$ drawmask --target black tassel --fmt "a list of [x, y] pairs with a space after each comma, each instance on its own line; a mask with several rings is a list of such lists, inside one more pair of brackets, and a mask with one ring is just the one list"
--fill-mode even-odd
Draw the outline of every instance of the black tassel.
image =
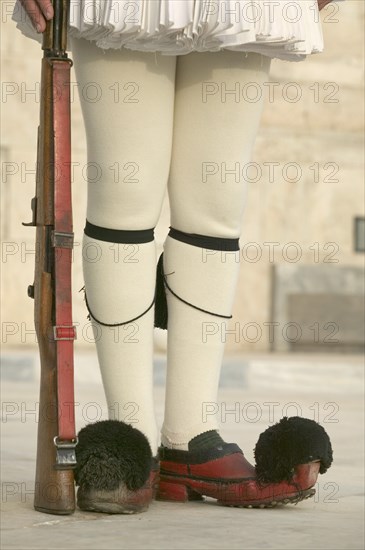
[[149, 443], [145, 435], [137, 429], [121, 421], [113, 420], [105, 420], [89, 424], [80, 430], [78, 434], [78, 442], [76, 449], [77, 466], [74, 473], [76, 484], [86, 489], [110, 491], [117, 489], [123, 483], [129, 490], [136, 490], [143, 486], [150, 474], [152, 455]]
[[290, 481], [293, 475], [295, 466], [317, 460], [321, 460], [320, 473], [324, 474], [333, 462], [333, 454], [330, 439], [323, 427], [312, 419], [297, 417], [284, 417], [276, 424], [270, 427], [261, 434], [254, 450], [256, 465], [256, 475], [261, 482], [268, 483], [285, 481]]
[[164, 280], [163, 265], [163, 253], [161, 253], [157, 266], [156, 273], [156, 283], [155, 306], [155, 312], [154, 327], [166, 330], [167, 329], [168, 313], [166, 295]]

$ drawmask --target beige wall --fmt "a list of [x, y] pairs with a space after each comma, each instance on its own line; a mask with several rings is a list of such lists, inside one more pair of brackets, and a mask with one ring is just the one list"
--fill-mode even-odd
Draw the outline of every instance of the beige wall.
[[[321, 12], [325, 41], [325, 53], [309, 57], [305, 62], [293, 63], [276, 60], [272, 62], [270, 87], [273, 95], [267, 94], [261, 129], [258, 136], [251, 168], [248, 172], [249, 190], [241, 240], [241, 272], [233, 322], [240, 325], [240, 338], [227, 337], [227, 349], [231, 351], [259, 351], [271, 349], [264, 325], [271, 318], [271, 272], [274, 265], [291, 263], [295, 249], [300, 255], [295, 264], [326, 264], [333, 260], [340, 266], [363, 266], [364, 256], [353, 251], [353, 217], [364, 216], [363, 159], [363, 48], [364, 4], [357, 0], [347, 0], [338, 5], [338, 12], [331, 15], [329, 8]], [[34, 171], [39, 104], [40, 47], [22, 36], [3, 12], [1, 53], [2, 73], [2, 138], [1, 224], [2, 240], [1, 277], [2, 345], [4, 349], [19, 345], [36, 346], [33, 330], [33, 303], [26, 295], [27, 286], [33, 281], [35, 230], [21, 225], [21, 221], [31, 221], [30, 202], [35, 190]], [[85, 214], [85, 181], [82, 168], [85, 164], [85, 140], [77, 95], [73, 100], [73, 158], [74, 166], [73, 199], [75, 240], [73, 272], [74, 321], [79, 324], [77, 346], [90, 345], [91, 336], [80, 289], [83, 285], [81, 267], [81, 243]], [[161, 246], [168, 229], [168, 206], [166, 202], [155, 234]], [[263, 336], [253, 345], [245, 335], [245, 326], [253, 321], [263, 328]], [[166, 335], [156, 330], [156, 344], [163, 349]], [[297, 93], [301, 99], [294, 100]]]

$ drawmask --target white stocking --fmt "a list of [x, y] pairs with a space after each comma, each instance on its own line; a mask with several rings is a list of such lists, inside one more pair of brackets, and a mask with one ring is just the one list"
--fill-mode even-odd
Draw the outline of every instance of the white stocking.
[[[171, 208], [171, 227], [185, 233], [219, 238], [216, 250], [205, 249], [203, 239], [201, 247], [167, 237], [164, 249], [164, 270], [169, 286], [178, 296], [191, 304], [207, 311], [227, 316], [231, 315], [239, 271], [239, 252], [224, 252], [219, 250], [220, 244], [230, 242], [240, 237], [247, 187], [242, 175], [244, 164], [250, 161], [263, 107], [264, 93], [263, 83], [268, 80], [270, 59], [257, 54], [240, 55], [236, 52], [222, 51], [215, 53], [195, 53], [179, 57], [177, 63], [172, 161], [169, 182], [169, 193]], [[168, 357], [165, 416], [162, 432], [162, 442], [165, 446], [186, 450], [190, 439], [205, 431], [219, 428], [216, 416], [206, 416], [207, 404], [216, 403], [221, 364], [224, 350], [222, 323], [227, 324], [227, 319], [202, 312], [184, 303], [167, 291], [168, 311]], [[248, 92], [248, 85], [258, 94], [256, 102], [247, 102], [242, 91]]]

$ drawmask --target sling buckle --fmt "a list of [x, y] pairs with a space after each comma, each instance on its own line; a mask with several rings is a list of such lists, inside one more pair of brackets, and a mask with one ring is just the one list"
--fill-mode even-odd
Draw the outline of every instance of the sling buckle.
[[78, 438], [76, 436], [75, 440], [69, 441], [59, 441], [56, 435], [54, 438], [54, 443], [56, 447], [56, 460], [55, 469], [71, 469], [75, 468], [77, 464], [76, 459], [76, 454], [75, 449], [78, 442]]

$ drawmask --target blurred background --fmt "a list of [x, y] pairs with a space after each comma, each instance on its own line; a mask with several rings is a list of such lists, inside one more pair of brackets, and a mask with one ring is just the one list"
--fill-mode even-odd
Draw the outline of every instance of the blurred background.
[[[348, 0], [327, 6], [321, 13], [325, 45], [325, 53], [309, 56], [304, 62], [296, 63], [272, 60], [270, 81], [267, 85], [265, 107], [252, 161], [245, 171], [248, 182], [247, 204], [240, 242], [241, 273], [233, 319], [221, 328], [226, 338], [226, 353], [311, 353], [362, 354], [364, 349], [364, 264], [365, 236], [363, 163], [364, 3], [357, 0]], [[13, 366], [14, 354], [20, 369], [20, 357], [38, 352], [33, 323], [33, 303], [27, 296], [27, 287], [33, 280], [35, 253], [35, 230], [20, 224], [31, 220], [31, 200], [35, 192], [36, 134], [39, 114], [40, 45], [20, 35], [11, 19], [12, 2], [2, 2], [1, 66], [2, 70], [1, 181], [1, 317], [3, 365]], [[72, 97], [73, 155], [73, 211], [75, 238], [73, 265], [73, 298], [74, 320], [79, 329], [76, 350], [94, 353], [92, 332], [80, 289], [83, 285], [81, 262], [81, 245], [86, 205], [86, 145], [77, 91], [75, 86]], [[167, 196], [155, 238], [161, 248], [169, 227], [169, 210]], [[156, 352], [164, 353], [167, 333], [156, 329]]]

